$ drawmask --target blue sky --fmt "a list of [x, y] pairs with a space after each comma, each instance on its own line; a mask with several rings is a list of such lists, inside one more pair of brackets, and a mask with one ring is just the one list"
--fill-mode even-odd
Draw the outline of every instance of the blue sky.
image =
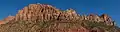
[[69, 8], [72, 8], [76, 10], [78, 12], [76, 13], [82, 14], [86, 14], [93, 13], [101, 15], [101, 14], [105, 13], [112, 17], [112, 19], [116, 21], [117, 25], [120, 26], [120, 0], [0, 0], [0, 18], [1, 20], [9, 15], [9, 14], [14, 15], [18, 12], [18, 10], [22, 9], [25, 5], [26, 6], [30, 4], [38, 3], [45, 4], [49, 4], [55, 7], [60, 9], [65, 10]]

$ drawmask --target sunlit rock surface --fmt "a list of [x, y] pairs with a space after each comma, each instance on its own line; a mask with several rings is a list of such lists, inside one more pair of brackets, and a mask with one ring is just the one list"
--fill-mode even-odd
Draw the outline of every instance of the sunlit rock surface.
[[23, 9], [19, 10], [19, 12], [15, 15], [17, 16], [9, 16], [3, 20], [0, 21], [0, 32], [120, 32], [120, 29], [117, 27], [115, 25], [112, 19], [106, 14], [101, 15], [101, 16], [94, 14], [84, 15], [80, 15], [76, 13], [76, 11], [70, 8], [71, 9], [68, 9], [65, 11], [60, 10], [50, 5], [44, 4], [31, 4], [29, 5], [24, 7]]

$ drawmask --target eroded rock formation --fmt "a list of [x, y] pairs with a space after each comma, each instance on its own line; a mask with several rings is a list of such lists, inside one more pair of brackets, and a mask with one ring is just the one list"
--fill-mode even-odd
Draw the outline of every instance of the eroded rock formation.
[[15, 16], [13, 16], [9, 15], [9, 16], [2, 20], [0, 20], [0, 24], [4, 24], [9, 22], [13, 20], [14, 20]]
[[[16, 15], [17, 16], [9, 16], [3, 20], [1, 22], [0, 20], [0, 24], [4, 24], [6, 25], [2, 25], [0, 26], [0, 32], [6, 32], [4, 31], [1, 30], [2, 29], [4, 30], [7, 29], [6, 31], [8, 30], [12, 30], [8, 32], [16, 32], [20, 30], [21, 31], [22, 31], [26, 32], [24, 31], [29, 32], [27, 31], [34, 32], [41, 32], [39, 31], [46, 32], [54, 32], [52, 31], [57, 32], [103, 32], [106, 30], [99, 28], [93, 28], [95, 27], [91, 28], [88, 28], [84, 27], [85, 24], [86, 25], [86, 24], [83, 23], [85, 20], [93, 21], [94, 23], [94, 21], [97, 22], [102, 22], [106, 23], [106, 24], [111, 26], [114, 25], [113, 22], [113, 20], [106, 14], [101, 15], [101, 16], [94, 14], [85, 15], [81, 15], [77, 14], [75, 10], [71, 9], [67, 9], [66, 11], [62, 11], [58, 9], [57, 9], [54, 7], [50, 5], [42, 4], [31, 4], [27, 6], [20, 10], [19, 11]], [[40, 25], [44, 25], [42, 26], [47, 25], [50, 27], [48, 27], [45, 26], [45, 28]], [[9, 26], [9, 28], [3, 28], [2, 27], [6, 26], [5, 27]], [[18, 27], [19, 27], [18, 30], [16, 29], [15, 28]], [[44, 21], [48, 21], [49, 22], [44, 22]], [[68, 28], [65, 27], [69, 27], [67, 26], [71, 26]], [[84, 24], [83, 26], [82, 27], [82, 24]], [[14, 26], [16, 27], [14, 28], [13, 29]], [[69, 25], [71, 24], [72, 26]], [[50, 24], [51, 26], [49, 26]], [[33, 23], [34, 22], [36, 23]], [[42, 29], [43, 28], [45, 29]], [[27, 30], [24, 30], [25, 29]], [[13, 31], [14, 30], [16, 31]]]
[[[17, 13], [19, 14], [16, 14], [15, 20], [22, 20], [31, 21], [35, 21], [39, 19], [39, 20], [43, 20], [47, 21], [55, 19], [60, 20], [70, 20], [77, 19], [88, 20], [92, 20], [100, 22], [100, 21], [112, 23], [112, 21], [110, 17], [108, 15], [104, 14], [102, 16], [94, 15], [96, 14], [91, 14], [87, 16], [82, 15], [84, 16], [80, 16], [74, 11], [76, 10], [71, 9], [66, 10], [68, 11], [60, 11], [60, 10], [53, 7], [49, 5], [43, 4], [30, 4], [30, 5], [25, 7], [21, 10]], [[83, 18], [80, 18], [81, 17]]]

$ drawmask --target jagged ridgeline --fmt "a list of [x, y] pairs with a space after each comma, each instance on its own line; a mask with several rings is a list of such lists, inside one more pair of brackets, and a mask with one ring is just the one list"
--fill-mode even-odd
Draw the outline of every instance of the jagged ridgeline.
[[19, 10], [19, 12], [15, 15], [17, 16], [9, 16], [3, 20], [1, 20], [0, 25], [1, 23], [0, 28], [0, 32], [120, 32], [120, 28], [115, 25], [113, 20], [106, 14], [104, 14], [100, 16], [93, 14], [85, 15], [81, 15], [77, 14], [75, 10], [71, 9], [67, 9], [66, 11], [62, 11], [50, 5], [42, 4], [31, 4], [29, 5], [24, 7], [23, 9]]

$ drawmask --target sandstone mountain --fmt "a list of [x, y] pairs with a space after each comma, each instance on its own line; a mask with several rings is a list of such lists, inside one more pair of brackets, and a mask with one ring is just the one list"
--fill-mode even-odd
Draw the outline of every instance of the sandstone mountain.
[[0, 32], [120, 32], [120, 28], [115, 25], [113, 20], [106, 14], [101, 15], [101, 16], [94, 14], [85, 15], [81, 15], [77, 14], [75, 10], [71, 9], [67, 9], [66, 11], [62, 11], [50, 5], [44, 4], [31, 4], [29, 5], [24, 7], [23, 9], [19, 10], [19, 12], [15, 15], [17, 16], [9, 16], [3, 20], [0, 21]]

